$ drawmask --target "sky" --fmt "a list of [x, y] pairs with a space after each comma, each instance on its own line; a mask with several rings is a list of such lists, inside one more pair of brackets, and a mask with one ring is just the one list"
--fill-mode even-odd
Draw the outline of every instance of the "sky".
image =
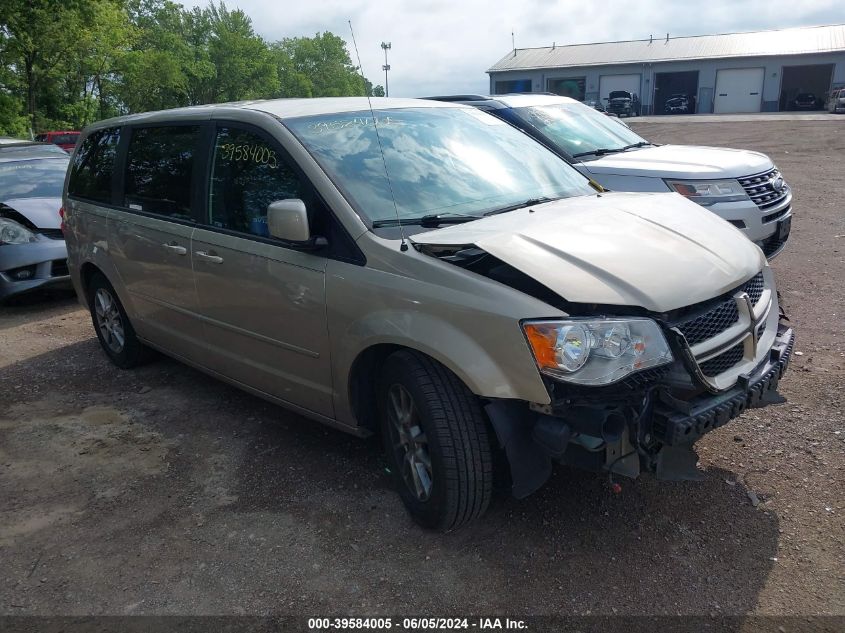
[[[638, 39], [654, 37], [693, 35], [788, 28], [798, 26], [845, 23], [845, 2], [839, 0], [579, 0], [319, 0], [292, 2], [288, 0], [226, 0], [228, 9], [240, 8], [251, 17], [256, 32], [269, 41], [330, 31], [346, 40], [354, 63], [356, 59], [348, 22], [352, 21], [364, 74], [375, 84], [384, 85], [382, 41], [390, 42], [389, 96], [406, 97], [462, 93], [488, 93], [489, 81], [485, 71], [512, 50], [511, 32], [518, 48]], [[175, 0], [188, 7], [206, 5], [209, 0]]]

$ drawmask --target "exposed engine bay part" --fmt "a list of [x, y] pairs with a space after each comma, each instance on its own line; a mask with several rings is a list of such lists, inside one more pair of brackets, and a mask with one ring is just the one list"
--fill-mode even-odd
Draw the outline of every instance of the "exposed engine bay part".
[[413, 246], [420, 252], [471, 271], [531, 296], [559, 308], [565, 304], [565, 300], [550, 289], [514, 267], [488, 253], [472, 244], [455, 246], [449, 245], [416, 244]]

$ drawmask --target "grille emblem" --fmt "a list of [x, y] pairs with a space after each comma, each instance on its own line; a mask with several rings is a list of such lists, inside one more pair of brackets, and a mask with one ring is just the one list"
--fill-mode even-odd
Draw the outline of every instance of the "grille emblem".
[[778, 176], [778, 177], [771, 179], [770, 183], [775, 192], [781, 192], [784, 187], [784, 181], [782, 177]]

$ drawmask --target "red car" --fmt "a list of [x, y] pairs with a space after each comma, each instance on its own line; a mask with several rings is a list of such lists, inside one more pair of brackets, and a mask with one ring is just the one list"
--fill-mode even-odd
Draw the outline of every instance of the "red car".
[[79, 131], [50, 131], [36, 135], [35, 140], [41, 142], [45, 142], [52, 143], [57, 145], [69, 153], [73, 151], [75, 145], [80, 133]]

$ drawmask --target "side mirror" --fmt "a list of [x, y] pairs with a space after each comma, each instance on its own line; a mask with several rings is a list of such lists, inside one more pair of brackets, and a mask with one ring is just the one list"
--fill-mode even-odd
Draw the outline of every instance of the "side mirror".
[[326, 238], [311, 235], [306, 206], [301, 199], [284, 199], [271, 202], [267, 208], [267, 217], [268, 231], [271, 236], [289, 243], [293, 246], [307, 250], [315, 249], [327, 246]]

